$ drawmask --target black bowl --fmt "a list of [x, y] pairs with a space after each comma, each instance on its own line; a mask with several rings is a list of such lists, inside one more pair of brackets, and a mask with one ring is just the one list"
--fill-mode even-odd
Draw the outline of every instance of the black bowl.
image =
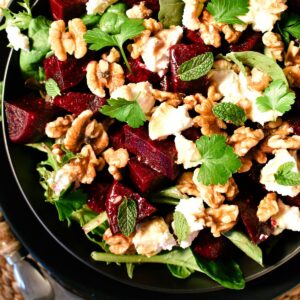
[[[75, 257], [90, 268], [110, 278], [132, 286], [160, 292], [177, 293], [199, 293], [219, 290], [223, 288], [200, 273], [196, 274], [185, 280], [179, 280], [172, 277], [164, 266], [156, 265], [143, 265], [136, 268], [133, 280], [128, 279], [125, 269], [113, 264], [108, 265], [94, 261], [90, 258], [90, 253], [98, 248], [88, 241], [78, 226], [72, 225], [69, 229], [66, 223], [62, 223], [58, 219], [56, 210], [52, 205], [45, 203], [42, 189], [39, 184], [39, 178], [36, 168], [37, 163], [41, 160], [43, 156], [31, 149], [24, 146], [11, 143], [8, 138], [7, 125], [4, 114], [2, 125], [5, 145], [9, 160], [12, 169], [19, 188], [23, 196], [39, 221], [56, 241]], [[240, 255], [237, 259], [244, 273], [247, 282], [262, 276], [270, 272], [287, 261], [300, 252], [300, 235], [296, 233], [286, 232], [277, 238], [278, 242], [273, 245], [263, 259], [268, 263], [264, 269], [244, 255]], [[18, 97], [24, 94], [24, 84], [19, 70], [18, 53], [11, 51], [7, 63], [4, 82], [4, 99], [9, 101]], [[42, 14], [50, 10], [44, 0], [36, 1], [35, 14]]]

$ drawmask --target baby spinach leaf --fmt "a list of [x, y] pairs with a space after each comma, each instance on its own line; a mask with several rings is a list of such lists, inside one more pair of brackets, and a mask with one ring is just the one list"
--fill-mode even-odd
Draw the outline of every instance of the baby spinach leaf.
[[263, 256], [262, 251], [257, 245], [252, 242], [246, 234], [236, 230], [233, 229], [222, 234], [227, 238], [237, 247], [256, 262], [262, 266], [263, 266]]
[[193, 272], [194, 274], [194, 270], [191, 270], [185, 267], [181, 267], [173, 265], [167, 264], [167, 267], [173, 276], [180, 279], [185, 279], [189, 277]]
[[165, 26], [163, 27], [169, 27], [172, 25], [181, 25], [182, 23], [182, 19], [184, 7], [185, 3], [181, 0], [159, 0], [160, 8], [160, 10], [158, 16], [159, 21]]

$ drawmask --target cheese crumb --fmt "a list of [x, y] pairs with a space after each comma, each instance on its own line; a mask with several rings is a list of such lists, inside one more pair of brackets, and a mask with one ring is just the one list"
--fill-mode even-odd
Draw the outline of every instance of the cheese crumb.
[[10, 44], [10, 46], [12, 46], [14, 50], [19, 51], [17, 50], [21, 49], [25, 51], [29, 51], [29, 39], [26, 35], [22, 34], [19, 28], [15, 26], [7, 26], [6, 30], [8, 39]]
[[204, 7], [204, 2], [205, 4], [206, 0], [183, 0], [184, 4], [185, 3], [182, 21], [183, 26], [190, 30], [196, 30], [200, 28], [200, 22], [199, 17]]
[[107, 8], [118, 1], [119, 0], [90, 0], [86, 3], [86, 7], [87, 13], [88, 15], [99, 14], [103, 14]]

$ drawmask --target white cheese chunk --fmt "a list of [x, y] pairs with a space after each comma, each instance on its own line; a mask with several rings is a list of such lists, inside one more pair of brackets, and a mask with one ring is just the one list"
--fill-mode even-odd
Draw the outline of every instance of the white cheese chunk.
[[118, 88], [111, 93], [111, 98], [117, 99], [118, 98], [123, 98], [129, 101], [136, 99], [144, 113], [149, 113], [152, 109], [153, 108], [155, 103], [155, 99], [152, 94], [152, 86], [149, 82], [145, 81], [147, 82], [131, 83], [127, 85], [124, 85]]
[[272, 225], [275, 226], [275, 230], [273, 234], [276, 235], [280, 233], [284, 230], [286, 229], [294, 231], [300, 231], [300, 211], [298, 207], [285, 205], [280, 199], [278, 202], [279, 210], [279, 212], [271, 218], [272, 222]]
[[248, 24], [252, 24], [253, 29], [256, 31], [266, 32], [267, 31], [272, 31], [275, 23], [279, 20], [282, 13], [284, 11], [288, 8], [285, 4], [287, 0], [250, 0], [249, 4], [250, 4], [248, 13], [243, 16], [239, 16], [239, 19]]
[[166, 73], [169, 63], [170, 54], [169, 53], [169, 48], [174, 45], [178, 43], [181, 39], [183, 34], [183, 29], [179, 26], [174, 26], [169, 29], [164, 29], [160, 31], [154, 36], [149, 38], [149, 39], [144, 46], [142, 53], [142, 57], [145, 64], [148, 70], [155, 72], [162, 76]]
[[25, 51], [29, 51], [29, 39], [26, 35], [22, 34], [19, 28], [15, 26], [7, 26], [6, 30], [7, 34], [7, 37], [11, 46], [17, 51], [20, 49], [24, 50]]
[[149, 135], [152, 140], [155, 140], [161, 138], [165, 138], [170, 135], [173, 135], [191, 127], [192, 127], [193, 123], [191, 117], [190, 117], [186, 108], [184, 105], [176, 108], [164, 102], [158, 107], [152, 115], [149, 124]]
[[[181, 199], [178, 205], [176, 206], [175, 211], [182, 213], [185, 217], [189, 226], [189, 235], [186, 240], [180, 241], [180, 246], [181, 248], [185, 248], [189, 247], [192, 243], [192, 242], [197, 236], [200, 230], [204, 229], [205, 225], [204, 214], [205, 209], [204, 207], [203, 200], [200, 198], [191, 198], [187, 199]], [[174, 221], [172, 224], [173, 230], [174, 228]]]
[[183, 26], [190, 30], [196, 30], [200, 28], [200, 22], [199, 17], [204, 7], [204, 2], [205, 4], [206, 0], [183, 0], [184, 4], [185, 3], [182, 21]]
[[177, 157], [177, 164], [183, 164], [184, 169], [187, 169], [195, 167], [199, 165], [201, 156], [194, 142], [187, 139], [183, 136], [180, 134], [176, 134], [175, 139], [175, 146], [178, 154]]
[[296, 186], [287, 186], [281, 185], [277, 183], [274, 176], [277, 172], [279, 167], [283, 164], [288, 162], [292, 162], [295, 164], [292, 170], [294, 172], [299, 172], [297, 165], [297, 161], [296, 157], [292, 155], [285, 149], [281, 149], [276, 151], [274, 159], [269, 160], [267, 164], [263, 168], [261, 171], [261, 175], [260, 182], [265, 185], [266, 190], [276, 192], [281, 195], [293, 197], [297, 196], [300, 192], [300, 185]]
[[107, 8], [118, 1], [119, 0], [90, 0], [86, 3], [86, 7], [87, 13], [88, 15], [97, 14], [103, 14]]
[[136, 228], [136, 232], [132, 240], [133, 243], [138, 254], [147, 256], [149, 257], [157, 254], [163, 250], [170, 250], [177, 244], [173, 236], [170, 232], [168, 226], [162, 217], [156, 217], [138, 224]]
[[138, 4], [133, 5], [133, 7], [127, 10], [126, 13], [127, 17], [133, 19], [142, 19], [147, 18], [151, 15], [152, 11], [145, 6], [145, 2], [143, 1]]

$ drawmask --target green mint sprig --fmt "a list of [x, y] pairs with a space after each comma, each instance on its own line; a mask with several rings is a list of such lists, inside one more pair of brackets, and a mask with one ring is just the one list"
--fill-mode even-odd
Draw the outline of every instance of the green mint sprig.
[[189, 226], [187, 221], [185, 217], [181, 212], [177, 211], [175, 211], [173, 215], [174, 223], [174, 231], [179, 241], [179, 242], [183, 241], [187, 239], [190, 232]]
[[300, 173], [294, 172], [291, 170], [295, 167], [295, 163], [293, 162], [289, 162], [282, 164], [278, 169], [274, 176], [275, 178], [275, 180], [278, 184], [286, 186], [295, 186], [300, 185]]
[[45, 87], [47, 94], [51, 97], [55, 97], [62, 94], [61, 93], [61, 92], [59, 87], [57, 83], [54, 79], [50, 78], [45, 82]]
[[129, 236], [134, 231], [136, 223], [137, 217], [137, 212], [138, 214], [136, 202], [132, 199], [128, 198], [124, 198], [121, 204], [119, 205], [117, 219], [118, 217], [118, 225], [120, 230], [125, 236]]

